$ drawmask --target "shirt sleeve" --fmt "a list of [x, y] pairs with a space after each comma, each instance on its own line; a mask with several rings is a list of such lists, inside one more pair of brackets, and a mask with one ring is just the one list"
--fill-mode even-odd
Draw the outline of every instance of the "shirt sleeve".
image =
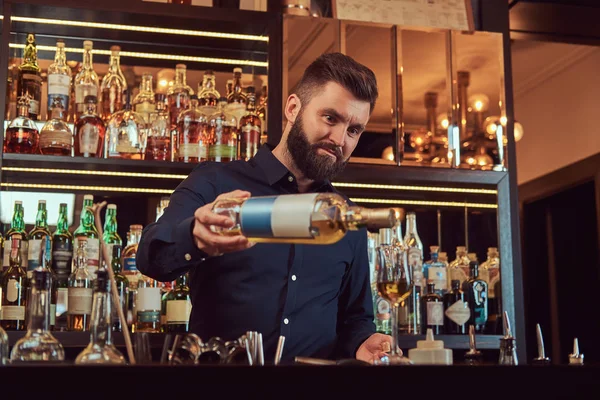
[[194, 223], [194, 213], [200, 207], [213, 201], [216, 197], [218, 192], [216, 172], [216, 168], [209, 163], [203, 163], [198, 165], [170, 196], [169, 204], [158, 221], [148, 225], [143, 230], [136, 257], [136, 267], [145, 275], [157, 280], [165, 282], [174, 280], [191, 268], [199, 265], [208, 255], [196, 247], [192, 233]]
[[367, 241], [367, 232], [364, 228], [358, 233], [359, 237], [355, 251], [355, 257], [342, 284], [338, 309], [338, 339], [335, 358], [355, 358], [356, 352], [364, 340], [375, 333], [374, 312], [370, 280]]

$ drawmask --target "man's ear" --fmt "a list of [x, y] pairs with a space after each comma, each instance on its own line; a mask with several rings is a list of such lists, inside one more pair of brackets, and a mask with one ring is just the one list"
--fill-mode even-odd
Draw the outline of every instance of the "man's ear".
[[284, 110], [286, 119], [291, 123], [294, 123], [299, 113], [302, 106], [301, 102], [299, 98], [296, 94], [291, 94], [288, 98], [286, 102], [285, 108]]

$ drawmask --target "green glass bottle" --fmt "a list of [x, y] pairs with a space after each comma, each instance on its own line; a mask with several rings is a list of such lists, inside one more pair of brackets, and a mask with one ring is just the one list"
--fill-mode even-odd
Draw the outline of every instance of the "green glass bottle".
[[117, 231], [117, 220], [116, 216], [117, 212], [116, 204], [107, 204], [107, 210], [105, 216], [105, 221], [103, 231], [103, 241], [107, 246], [108, 254], [113, 255], [113, 246], [117, 244], [120, 248], [123, 245], [122, 240]]
[[80, 218], [80, 224], [73, 234], [74, 238], [74, 247], [79, 249], [79, 242], [84, 241], [86, 242], [87, 265], [91, 278], [95, 279], [96, 273], [100, 264], [101, 259], [100, 248], [100, 237], [95, 225], [95, 217], [92, 210], [93, 204], [93, 195], [87, 194], [84, 197], [83, 205]]
[[[122, 274], [121, 255], [121, 245], [112, 245], [112, 257], [111, 266], [113, 270], [115, 282], [117, 287], [117, 292], [119, 295], [122, 309], [125, 316], [127, 315], [129, 290], [129, 283], [126, 277]], [[116, 307], [112, 307], [112, 325], [113, 331], [122, 332], [123, 328], [120, 320], [118, 314]]]
[[32, 278], [32, 271], [39, 266], [42, 242], [45, 238], [51, 242], [51, 234], [48, 227], [47, 217], [46, 200], [38, 200], [38, 209], [35, 226], [29, 233], [29, 244], [27, 264], [27, 272], [28, 278]]
[[186, 273], [177, 278], [175, 285], [166, 298], [166, 332], [188, 332], [191, 309], [192, 308], [191, 301], [190, 290], [188, 284], [188, 274]]
[[63, 331], [67, 329], [68, 281], [72, 269], [73, 253], [73, 237], [69, 229], [67, 207], [67, 203], [61, 203], [59, 207], [59, 215], [56, 227], [52, 239], [51, 269], [52, 269], [56, 278], [56, 313], [55, 330]]
[[[10, 229], [6, 232], [5, 241], [7, 244], [11, 243], [13, 238], [19, 239], [21, 248], [20, 246], [22, 264], [26, 267], [26, 261], [28, 258], [28, 235], [25, 230], [24, 213], [24, 209], [21, 201], [17, 200], [14, 204], [14, 210]], [[4, 245], [3, 264], [3, 273], [9, 268], [10, 260], [11, 246], [9, 245]]]

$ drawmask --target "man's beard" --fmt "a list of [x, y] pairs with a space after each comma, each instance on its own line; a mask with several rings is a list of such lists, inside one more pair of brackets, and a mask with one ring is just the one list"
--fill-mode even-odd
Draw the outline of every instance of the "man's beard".
[[[303, 129], [302, 116], [302, 110], [297, 117], [290, 130], [287, 141], [287, 149], [290, 154], [295, 165], [306, 178], [316, 181], [320, 181], [331, 180], [343, 171], [348, 161], [343, 159], [341, 148], [329, 142], [323, 142], [312, 144], [308, 141], [306, 134]], [[318, 154], [316, 150], [320, 148], [331, 150], [336, 156], [335, 162], [331, 156]]]

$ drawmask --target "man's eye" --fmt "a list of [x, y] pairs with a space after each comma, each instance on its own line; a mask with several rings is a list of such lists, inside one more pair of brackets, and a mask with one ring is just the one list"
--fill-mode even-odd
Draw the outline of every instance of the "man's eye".
[[359, 134], [360, 133], [358, 129], [354, 128], [348, 130], [348, 134], [351, 136], [355, 136]]
[[325, 115], [324, 117], [328, 123], [333, 123], [335, 122], [335, 118], [333, 116], [329, 115]]

